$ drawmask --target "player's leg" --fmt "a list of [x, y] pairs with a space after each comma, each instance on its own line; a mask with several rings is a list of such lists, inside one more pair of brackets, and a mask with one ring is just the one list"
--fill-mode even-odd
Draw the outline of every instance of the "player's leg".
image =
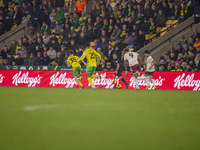
[[118, 72], [118, 75], [120, 79], [124, 84], [125, 82], [126, 88], [127, 89], [128, 89], [128, 85], [130, 85], [124, 80], [126, 79], [122, 78], [122, 76], [121, 72]]
[[113, 76], [114, 81], [113, 82], [112, 84], [114, 84], [114, 87], [113, 88], [115, 89], [117, 85], [116, 72]]
[[80, 75], [81, 68], [79, 67], [75, 67], [73, 71], [73, 73], [75, 80], [77, 83], [78, 84], [82, 87], [80, 88], [84, 88], [82, 84], [78, 79], [78, 75], [79, 77]]
[[93, 68], [91, 67], [87, 67], [86, 71], [86, 75], [89, 83], [91, 84], [92, 88], [92, 89], [96, 89], [96, 88], [93, 83], [92, 80], [91, 76], [94, 72], [93, 73]]
[[77, 85], [78, 83], [80, 87], [83, 88], [84, 88], [84, 87], [80, 81], [78, 80], [78, 76], [74, 76], [75, 80], [77, 83]]
[[149, 85], [150, 80], [150, 76], [149, 76], [145, 74], [143, 76], [146, 78], [144, 80], [147, 86], [145, 89], [148, 90], [150, 87], [150, 83]]
[[132, 76], [135, 83], [136, 87], [135, 89], [139, 89], [138, 82], [137, 77], [138, 79], [139, 73], [138, 72], [131, 74], [134, 76]]
[[94, 75], [95, 70], [96, 72], [96, 67], [92, 67], [93, 69], [92, 70], [93, 74], [91, 76], [92, 79], [99, 77], [97, 78], [101, 79], [101, 77], [99, 73], [96, 75]]
[[137, 77], [138, 79], [139, 74], [138, 69], [139, 71], [139, 64], [137, 64], [131, 67], [132, 71], [132, 76], [135, 83], [136, 87], [135, 89], [139, 89], [138, 82]]
[[153, 86], [153, 90], [156, 90], [157, 86], [152, 78], [153, 77], [153, 73], [152, 76], [151, 75], [149, 81], [153, 84], [154, 88]]

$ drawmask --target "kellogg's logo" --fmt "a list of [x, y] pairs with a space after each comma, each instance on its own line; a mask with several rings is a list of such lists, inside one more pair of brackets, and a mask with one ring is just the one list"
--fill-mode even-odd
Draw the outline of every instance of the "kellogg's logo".
[[1, 74], [0, 75], [0, 83], [3, 83], [3, 79], [6, 77]]
[[[93, 80], [94, 85], [98, 85], [102, 86], [101, 85], [106, 87], [104, 88], [113, 88], [114, 86], [114, 84], [112, 84], [114, 80], [115, 79], [106, 78], [107, 73], [106, 75], [106, 73], [102, 74], [101, 75], [101, 80], [97, 78], [93, 79]], [[91, 85], [89, 84], [88, 84], [89, 86]]]
[[[164, 81], [165, 81], [165, 78], [162, 78], [160, 75], [158, 79], [153, 79], [155, 84], [158, 86], [162, 86]], [[138, 86], [147, 86], [144, 80], [138, 80]], [[130, 82], [129, 86], [135, 88], [136, 86], [134, 81], [133, 78], [130, 78]], [[150, 82], [150, 89], [152, 89], [154, 85]]]
[[190, 75], [188, 75], [186, 76], [184, 72], [183, 74], [178, 76], [174, 81], [175, 82], [174, 85], [175, 89], [177, 87], [179, 89], [182, 87], [192, 87], [194, 91], [200, 90], [200, 81], [199, 79], [197, 80], [194, 79], [194, 73]]
[[58, 71], [57, 73], [52, 75], [50, 78], [50, 85], [56, 86], [57, 85], [67, 85], [64, 87], [68, 87], [66, 88], [70, 87], [71, 89], [74, 85], [78, 85], [77, 84], [74, 78], [73, 79], [71, 78], [66, 78], [67, 74], [68, 73], [61, 73], [61, 75]]
[[36, 84], [40, 84], [42, 77], [39, 76], [41, 75], [37, 75], [37, 77], [29, 77], [29, 72], [24, 73], [22, 74], [21, 70], [20, 72], [14, 75], [12, 79], [13, 79], [12, 84], [16, 85], [17, 86], [19, 84], [28, 84], [28, 87], [35, 87]]

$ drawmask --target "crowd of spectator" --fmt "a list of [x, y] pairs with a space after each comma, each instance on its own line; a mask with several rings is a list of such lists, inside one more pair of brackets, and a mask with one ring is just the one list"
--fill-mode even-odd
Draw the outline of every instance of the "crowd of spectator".
[[160, 71], [178, 71], [189, 72], [193, 71], [198, 72], [200, 69], [200, 33], [199, 33], [197, 28], [194, 28], [193, 30], [194, 34], [188, 39], [185, 38], [185, 36], [182, 36], [179, 42], [177, 44], [175, 49], [174, 43], [169, 45], [169, 49], [167, 52], [163, 53], [159, 60], [160, 62], [158, 69]]
[[13, 26], [13, 25], [17, 25], [21, 24], [22, 20], [28, 16], [26, 15], [29, 15], [36, 19], [40, 24], [44, 18], [45, 14], [44, 13], [45, 10], [49, 12], [47, 13], [50, 13], [52, 8], [55, 7], [63, 7], [64, 5], [64, 0], [0, 0], [0, 36], [6, 32], [10, 31]]
[[[66, 61], [70, 50], [74, 51], [75, 55], [81, 56], [84, 50], [86, 41], [93, 42], [92, 47], [98, 51], [102, 55], [101, 65], [98, 66], [98, 70], [108, 69], [112, 69], [112, 55], [114, 51], [121, 60], [121, 53], [125, 48], [129, 49], [131, 48], [136, 51], [143, 47], [145, 43], [145, 34], [156, 34], [156, 27], [164, 27], [167, 20], [179, 20], [180, 24], [182, 22], [192, 15], [194, 6], [198, 4], [198, 0], [119, 0], [107, 0], [109, 1], [100, 0], [100, 2], [93, 0], [93, 4], [91, 12], [87, 14], [85, 12], [77, 13], [69, 13], [62, 8], [64, 3], [63, 0], [34, 0], [31, 2], [28, 0], [17, 0], [21, 2], [20, 13], [22, 8], [24, 8], [24, 12], [22, 16], [26, 16], [28, 23], [29, 34], [24, 36], [24, 33], [19, 41], [12, 41], [11, 47], [4, 46], [0, 56], [0, 65], [66, 65]], [[10, 10], [4, 15], [3, 5], [1, 6], [0, 19], [2, 20], [0, 24], [0, 31], [2, 27], [1, 23], [5, 24], [4, 16], [8, 15], [12, 8], [19, 8], [20, 4], [11, 3], [11, 5], [7, 5], [3, 0], [4, 7], [10, 6]], [[162, 65], [158, 67], [160, 71]], [[38, 31], [38, 25], [40, 30]], [[165, 55], [162, 57], [166, 58]], [[166, 59], [161, 59], [166, 61]]]

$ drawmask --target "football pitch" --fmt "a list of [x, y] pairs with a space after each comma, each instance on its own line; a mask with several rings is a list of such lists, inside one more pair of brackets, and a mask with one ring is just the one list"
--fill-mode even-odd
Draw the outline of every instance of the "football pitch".
[[120, 89], [116, 90], [110, 89], [99, 89], [95, 90], [87, 89], [43, 88], [9, 87], [0, 87], [0, 150], [195, 150], [200, 148], [200, 92], [186, 91], [162, 91], [128, 90]]

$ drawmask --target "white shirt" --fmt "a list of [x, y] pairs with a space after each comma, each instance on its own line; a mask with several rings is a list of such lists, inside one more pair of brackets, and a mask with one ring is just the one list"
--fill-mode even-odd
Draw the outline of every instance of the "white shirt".
[[146, 57], [146, 61], [145, 61], [147, 66], [146, 71], [149, 72], [154, 72], [155, 70], [155, 66], [154, 66], [150, 69], [149, 69], [152, 64], [154, 60], [150, 55], [147, 59]]
[[129, 64], [130, 67], [140, 63], [138, 61], [138, 56], [139, 54], [135, 52], [127, 52], [124, 56], [124, 60], [126, 60], [130, 63]]

